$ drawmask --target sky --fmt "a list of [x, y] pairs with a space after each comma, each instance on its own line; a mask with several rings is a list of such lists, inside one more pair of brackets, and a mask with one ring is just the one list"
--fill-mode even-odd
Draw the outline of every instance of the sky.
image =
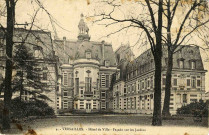
[[[78, 24], [80, 20], [80, 15], [83, 13], [86, 19], [85, 20], [89, 28], [89, 33], [92, 41], [100, 41], [105, 40], [105, 42], [111, 43], [114, 51], [122, 44], [130, 44], [134, 53], [136, 57], [149, 48], [149, 44], [145, 45], [135, 44], [139, 41], [138, 38], [138, 33], [139, 33], [138, 29], [130, 29], [126, 31], [119, 32], [108, 37], [106, 36], [113, 31], [117, 31], [120, 28], [127, 24], [117, 26], [117, 25], [106, 27], [103, 24], [107, 22], [101, 23], [93, 23], [95, 18], [93, 17], [89, 17], [96, 13], [100, 13], [104, 10], [106, 11], [111, 10], [110, 8], [100, 4], [94, 1], [96, 0], [40, 0], [43, 4], [45, 8], [51, 15], [56, 22], [53, 23], [58, 37], [61, 39], [65, 36], [69, 40], [77, 40], [78, 32]], [[29, 24], [31, 21], [31, 19], [38, 8], [37, 4], [32, 0], [19, 0], [16, 7], [16, 24], [23, 24], [27, 21]], [[47, 31], [51, 31], [54, 37], [54, 29], [53, 29], [49, 18], [45, 11], [39, 10], [35, 20], [35, 26], [32, 28], [37, 29], [36, 25], [37, 26]], [[133, 8], [135, 7], [134, 2], [131, 5], [130, 2], [135, 0], [118, 0], [124, 4], [121, 11], [124, 14], [119, 14], [119, 13], [115, 16], [122, 16], [128, 14], [134, 15], [136, 12], [141, 13], [139, 12], [146, 9]], [[205, 52], [201, 50], [201, 54], [204, 62], [204, 67], [206, 70], [209, 69], [209, 62], [205, 62], [207, 58], [207, 53], [209, 56], [209, 51]], [[206, 75], [206, 90], [209, 91], [209, 72]], [[174, 23], [178, 22], [178, 18], [174, 18]], [[6, 18], [0, 18], [2, 22]], [[197, 43], [199, 41], [194, 40], [193, 43]], [[24, 27], [19, 25], [18, 25], [15, 27]], [[1, 8], [4, 4], [0, 3]], [[146, 18], [146, 15], [141, 15]], [[140, 40], [144, 40], [142, 37]]]

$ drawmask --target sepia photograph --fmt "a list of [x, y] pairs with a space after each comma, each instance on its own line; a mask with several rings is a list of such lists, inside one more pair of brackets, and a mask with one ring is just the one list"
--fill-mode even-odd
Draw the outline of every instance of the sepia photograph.
[[21, 135], [209, 135], [209, 50], [209, 0], [0, 0], [0, 135], [16, 134]]

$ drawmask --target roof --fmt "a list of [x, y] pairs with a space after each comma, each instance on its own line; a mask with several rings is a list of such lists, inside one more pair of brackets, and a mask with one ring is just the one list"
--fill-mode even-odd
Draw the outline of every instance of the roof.
[[[15, 45], [20, 44], [21, 44], [24, 39], [25, 41], [26, 36], [28, 35], [27, 39], [24, 44], [25, 44], [30, 52], [28, 52], [34, 54], [34, 48], [38, 46], [42, 48], [44, 57], [45, 58], [49, 60], [49, 59], [53, 59], [53, 49], [52, 42], [51, 33], [46, 31], [40, 30], [32, 30], [21, 28], [15, 28], [14, 31], [14, 41], [15, 43], [14, 47], [14, 51], [16, 50]], [[0, 32], [0, 33], [2, 33], [1, 29]], [[1, 37], [2, 35], [0, 34], [0, 35]]]
[[[200, 53], [199, 47], [193, 46], [180, 45], [176, 50], [179, 50], [180, 47], [184, 47], [181, 49], [180, 50], [182, 51], [177, 51], [173, 56], [173, 69], [178, 69], [179, 67], [179, 61], [182, 60], [184, 61], [184, 69], [191, 69], [191, 61], [195, 61], [195, 69], [198, 70], [204, 70], [202, 59]], [[144, 68], [147, 70], [149, 70], [154, 69], [154, 65], [152, 66], [150, 66], [153, 61], [154, 63], [154, 59], [152, 54], [151, 49], [149, 49], [143, 53], [135, 59], [134, 60], [129, 62], [127, 66], [127, 72], [132, 72], [132, 71], [137, 69]], [[164, 46], [163, 50], [162, 63], [162, 67], [165, 68], [167, 67], [166, 62], [168, 57], [167, 52], [167, 47]]]
[[[81, 41], [81, 40], [76, 41], [62, 40], [55, 40], [54, 43], [55, 52], [58, 57], [59, 57], [62, 64], [69, 64], [69, 60], [74, 61], [72, 60], [81, 59], [85, 59], [86, 57], [85, 52], [91, 52], [91, 58], [99, 61], [100, 65], [104, 65], [104, 62], [105, 60], [110, 62], [110, 66], [116, 66], [116, 59], [113, 50], [112, 45], [111, 45], [104, 43], [104, 46], [102, 42], [87, 41], [85, 40]], [[104, 48], [104, 58], [103, 55], [103, 46]]]

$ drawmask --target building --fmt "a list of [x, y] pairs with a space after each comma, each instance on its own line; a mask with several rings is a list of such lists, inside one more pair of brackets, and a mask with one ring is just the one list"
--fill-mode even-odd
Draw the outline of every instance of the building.
[[78, 39], [76, 41], [68, 40], [64, 36], [63, 40], [55, 40], [54, 43], [56, 52], [54, 53], [59, 57], [61, 74], [62, 77], [60, 86], [60, 90], [57, 99], [57, 108], [62, 109], [66, 109], [83, 112], [97, 112], [101, 110], [107, 110], [112, 108], [112, 103], [108, 100], [111, 93], [110, 90], [111, 77], [113, 73], [117, 70], [117, 65], [115, 55], [112, 48], [112, 45], [107, 43], [104, 41], [100, 42], [90, 41], [89, 30], [88, 26], [84, 21], [83, 14], [78, 25], [79, 31]]
[[[56, 66], [56, 62], [54, 59], [54, 54], [51, 33], [40, 30], [30, 30], [23, 28], [15, 28], [14, 31], [14, 35], [13, 42], [14, 40], [13, 51], [13, 55], [14, 57], [17, 50], [17, 46], [23, 44], [28, 48], [27, 49], [28, 53], [32, 55], [35, 59], [34, 58], [35, 67], [33, 67], [35, 72], [36, 72], [40, 79], [40, 86], [45, 89], [42, 92], [41, 88], [31, 87], [31, 80], [27, 79], [26, 80], [25, 73], [27, 72], [22, 72], [24, 73], [23, 82], [24, 88], [28, 90], [27, 91], [23, 91], [22, 99], [25, 100], [32, 100], [34, 96], [33, 94], [30, 94], [34, 91], [40, 91], [39, 94], [40, 92], [39, 98], [41, 94], [43, 98], [44, 95], [51, 99], [46, 101], [49, 105], [50, 106], [56, 110], [55, 104], [56, 100], [56, 87], [57, 83]], [[5, 76], [5, 71], [6, 51], [6, 46], [4, 38], [4, 34], [1, 30], [0, 39], [0, 83], [2, 83]], [[14, 80], [12, 80], [14, 83], [16, 75], [20, 72], [18, 68], [14, 69], [13, 70], [13, 76]], [[13, 93], [13, 98], [19, 96], [19, 92], [17, 89], [17, 92]], [[17, 63], [15, 60], [15, 56], [13, 59], [14, 66], [18, 67]], [[35, 97], [38, 97], [37, 93]], [[26, 35], [27, 39], [25, 41]], [[24, 43], [23, 42], [24, 39], [25, 40]]]
[[[125, 113], [136, 113], [151, 114], [153, 113], [154, 93], [154, 61], [150, 48], [132, 61], [128, 62], [128, 64], [125, 64], [126, 68], [119, 68], [127, 75], [121, 75], [121, 71], [116, 73], [117, 78], [115, 83], [113, 87], [113, 104], [114, 112]], [[203, 64], [199, 49], [198, 47], [185, 46], [181, 50], [174, 54], [173, 60], [172, 83], [170, 105], [170, 110], [171, 114], [175, 114], [177, 109], [184, 105], [201, 100], [204, 96], [205, 92], [205, 76], [206, 70], [204, 70]], [[167, 52], [166, 47], [163, 48], [162, 69], [162, 99], [161, 103], [163, 107], [165, 87], [166, 71]], [[118, 50], [115, 53], [119, 55]]]

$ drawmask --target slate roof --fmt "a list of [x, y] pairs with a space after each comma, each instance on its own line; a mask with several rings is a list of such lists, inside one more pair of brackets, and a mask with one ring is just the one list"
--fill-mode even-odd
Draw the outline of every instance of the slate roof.
[[[110, 66], [116, 66], [116, 60], [115, 55], [112, 48], [112, 45], [106, 44], [105, 42], [104, 47], [104, 59], [102, 54], [103, 52], [103, 46], [101, 42], [87, 41], [82, 41], [78, 40], [78, 41], [59, 40], [55, 40], [54, 42], [54, 46], [56, 54], [59, 58], [62, 63], [63, 64], [67, 64], [69, 63], [69, 59], [73, 61], [73, 60], [80, 59], [84, 59], [86, 58], [85, 53], [86, 51], [90, 51], [92, 56], [92, 59], [95, 59], [99, 61], [100, 63], [100, 65], [104, 65], [104, 61], [107, 60], [110, 62]], [[64, 45], [65, 43], [65, 47]]]
[[[40, 30], [33, 30], [29, 31], [31, 30], [20, 28], [15, 28], [14, 33], [14, 42], [22, 42], [21, 36], [24, 39], [28, 33], [30, 31], [30, 33], [27, 39], [25, 45], [30, 48], [29, 49], [30, 53], [34, 53], [34, 47], [39, 46], [43, 49], [44, 58], [45, 58], [49, 60], [49, 59], [53, 59], [53, 50], [51, 34], [52, 33]], [[14, 48], [15, 50], [15, 47]]]
[[[180, 46], [175, 50], [177, 50], [183, 46], [183, 48], [179, 51], [175, 53], [174, 52], [173, 59], [173, 69], [179, 69], [179, 60], [184, 60], [184, 70], [191, 69], [191, 61], [195, 61], [196, 65], [195, 69], [198, 70], [204, 70], [204, 68], [202, 60], [200, 53], [199, 47], [193, 46], [188, 46], [184, 45]], [[150, 66], [151, 62], [154, 62], [154, 59], [150, 49], [149, 49], [143, 53], [135, 59], [134, 60], [129, 62], [127, 66], [127, 72], [131, 72], [135, 70], [143, 67], [144, 65], [147, 71], [148, 70], [154, 69], [154, 66]], [[162, 68], [166, 68], [166, 61], [168, 56], [167, 53], [167, 49], [164, 45], [163, 51], [162, 64]]]

